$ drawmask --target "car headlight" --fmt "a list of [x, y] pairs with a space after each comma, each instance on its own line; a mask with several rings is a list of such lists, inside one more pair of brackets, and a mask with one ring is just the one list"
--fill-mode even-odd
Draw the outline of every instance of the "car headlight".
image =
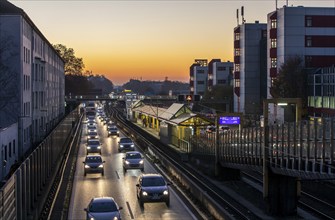
[[169, 194], [168, 191], [169, 190], [165, 190], [163, 193], [163, 195], [168, 195]]
[[121, 145], [120, 144], [120, 148], [123, 148], [125, 146]]
[[117, 131], [117, 134], [119, 134], [119, 131]]
[[85, 168], [90, 168], [90, 166], [89, 165], [85, 165]]
[[140, 163], [138, 164], [143, 164], [145, 162], [142, 160], [138, 162]]
[[101, 149], [101, 146], [98, 146], [97, 149]]
[[108, 131], [109, 135], [111, 132], [112, 131]]
[[103, 168], [103, 164], [102, 164], [98, 166], [100, 167], [98, 168]]
[[126, 164], [129, 164], [129, 161], [125, 161]]
[[143, 196], [147, 196], [149, 194], [147, 192], [143, 191], [142, 194]]
[[131, 144], [131, 147], [134, 147], [134, 144]]
[[87, 147], [87, 149], [91, 149], [91, 147]]

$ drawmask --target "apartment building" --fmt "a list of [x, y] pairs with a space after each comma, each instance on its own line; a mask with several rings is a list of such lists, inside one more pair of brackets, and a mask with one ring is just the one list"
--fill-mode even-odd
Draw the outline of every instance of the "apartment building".
[[194, 63], [190, 66], [190, 94], [193, 95], [204, 95], [207, 89], [208, 69], [208, 64], [207, 59], [196, 59]]
[[208, 70], [207, 89], [208, 91], [212, 91], [214, 85], [231, 85], [232, 83], [232, 77], [234, 65], [234, 63], [232, 62], [226, 61], [228, 62], [222, 62], [221, 59], [212, 59], [208, 64]]
[[267, 44], [268, 50], [267, 54], [268, 78], [268, 98], [271, 98], [270, 88], [271, 88], [273, 79], [277, 76], [279, 68], [285, 61], [291, 57], [297, 56], [301, 57], [306, 68], [313, 68], [328, 67], [335, 64], [335, 12], [334, 7], [330, 8], [312, 7], [305, 7], [301, 6], [295, 7], [284, 6], [284, 7], [272, 12], [267, 15], [267, 20], [268, 40]]
[[262, 24], [257, 21], [254, 23], [243, 23], [234, 28], [234, 112], [239, 112], [252, 115], [257, 114], [261, 114], [263, 108], [261, 108], [263, 99], [266, 98], [266, 85], [267, 81], [266, 74], [266, 50], [267, 28], [267, 24]]
[[5, 128], [17, 122], [18, 132], [18, 158], [21, 158], [31, 148], [33, 144], [41, 141], [63, 117], [65, 110], [64, 102], [65, 90], [64, 62], [52, 45], [41, 32], [25, 12], [19, 8], [7, 1], [0, 1], [0, 43], [1, 50], [0, 59], [0, 64], [3, 70], [0, 77], [7, 80], [7, 87], [1, 91], [0, 96], [1, 103], [0, 108], [0, 127]]

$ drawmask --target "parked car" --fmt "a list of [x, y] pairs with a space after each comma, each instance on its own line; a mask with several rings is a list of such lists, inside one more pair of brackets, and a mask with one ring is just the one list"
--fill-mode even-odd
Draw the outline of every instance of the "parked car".
[[97, 153], [101, 154], [101, 147], [102, 145], [98, 139], [89, 139], [87, 142], [86, 148], [87, 150], [87, 154], [92, 153]]
[[85, 177], [87, 173], [101, 173], [103, 177], [104, 173], [104, 165], [105, 161], [103, 161], [101, 156], [99, 155], [87, 155], [85, 159], [85, 161], [83, 161], [84, 165], [84, 175]]
[[130, 152], [126, 152], [125, 157], [121, 158], [123, 159], [123, 169], [125, 173], [128, 169], [140, 169], [143, 173], [144, 169], [144, 162], [143, 157], [140, 152], [136, 151], [128, 151]]
[[110, 197], [97, 197], [92, 199], [91, 199], [90, 203], [89, 203], [87, 208], [83, 209], [86, 211], [86, 219], [89, 220], [102, 220], [109, 219], [113, 220], [115, 219], [120, 220], [121, 218], [120, 209], [121, 211], [122, 207], [119, 207], [114, 198]]
[[118, 131], [117, 127], [110, 127], [108, 130], [108, 136], [119, 136], [119, 129]]
[[118, 143], [119, 144], [118, 149], [119, 152], [124, 151], [133, 151], [135, 148], [135, 146], [133, 142], [130, 138], [126, 137], [122, 137], [122, 139], [121, 137]]
[[97, 132], [95, 131], [90, 131], [89, 133], [88, 131], [87, 140], [92, 139], [98, 139], [99, 137]]
[[138, 200], [140, 204], [140, 206], [143, 206], [145, 202], [165, 202], [168, 207], [169, 207], [170, 203], [169, 193], [169, 189], [168, 185], [171, 183], [167, 183], [164, 179], [162, 175], [158, 174], [141, 174], [138, 179], [138, 181], [136, 185], [137, 197]]

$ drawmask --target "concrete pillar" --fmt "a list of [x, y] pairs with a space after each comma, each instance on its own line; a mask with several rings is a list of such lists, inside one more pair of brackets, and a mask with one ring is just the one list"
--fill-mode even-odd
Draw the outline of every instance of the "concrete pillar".
[[298, 193], [298, 183], [297, 178], [286, 176], [275, 174], [269, 170], [268, 175], [268, 195], [264, 197], [267, 212], [271, 215], [280, 216], [285, 216], [294, 215], [297, 213]]

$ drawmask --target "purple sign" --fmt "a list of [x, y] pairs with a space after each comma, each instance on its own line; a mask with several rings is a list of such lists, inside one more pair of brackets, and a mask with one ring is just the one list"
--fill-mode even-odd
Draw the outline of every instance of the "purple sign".
[[240, 124], [240, 117], [236, 117], [228, 116], [226, 117], [220, 117], [219, 120], [219, 124], [222, 125], [235, 125], [233, 124], [237, 125]]

